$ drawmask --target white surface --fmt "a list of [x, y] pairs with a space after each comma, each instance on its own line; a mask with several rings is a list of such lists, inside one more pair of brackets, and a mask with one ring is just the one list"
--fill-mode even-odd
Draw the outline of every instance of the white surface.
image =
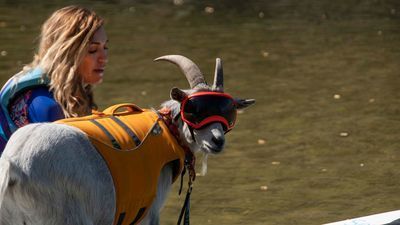
[[325, 224], [323, 225], [380, 225], [384, 224], [389, 223], [398, 219], [400, 219], [400, 210], [395, 210], [397, 211], [392, 211], [384, 213], [376, 214], [368, 216], [351, 219]]

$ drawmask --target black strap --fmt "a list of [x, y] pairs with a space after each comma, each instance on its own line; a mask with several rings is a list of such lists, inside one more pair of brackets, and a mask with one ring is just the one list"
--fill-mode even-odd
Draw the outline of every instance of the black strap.
[[185, 199], [185, 201], [180, 213], [179, 219], [178, 220], [177, 225], [181, 225], [182, 218], [184, 218], [183, 221], [184, 221], [183, 224], [186, 225], [190, 225], [190, 198], [192, 190], [192, 189], [191, 185], [188, 189]]
[[125, 217], [126, 213], [124, 212], [120, 214], [117, 222], [117, 225], [121, 225]]
[[180, 186], [178, 194], [181, 195], [182, 190], [183, 186], [183, 179], [186, 172], [186, 168], [184, 166], [182, 173], [181, 172]]
[[109, 131], [102, 125], [97, 121], [93, 119], [90, 119], [92, 120], [88, 120], [100, 128], [107, 136], [110, 140], [114, 148], [121, 149], [121, 148], [118, 142], [117, 141]]
[[146, 207], [142, 207], [144, 208], [140, 208], [133, 222], [129, 224], [132, 225], [136, 224], [143, 215], [146, 209]]
[[187, 126], [189, 127], [189, 130], [191, 134], [192, 139], [196, 144], [196, 138], [195, 140], [193, 128], [191, 126]]
[[110, 116], [111, 119], [124, 129], [127, 133], [132, 139], [135, 143], [136, 146], [139, 146], [141, 143], [141, 141], [135, 133], [122, 121], [118, 118], [114, 116]]

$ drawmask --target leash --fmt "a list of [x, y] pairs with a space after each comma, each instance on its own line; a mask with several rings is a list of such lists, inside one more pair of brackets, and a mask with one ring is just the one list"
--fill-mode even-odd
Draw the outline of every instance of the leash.
[[181, 181], [180, 185], [179, 194], [180, 195], [182, 191], [183, 182], [183, 178], [187, 169], [189, 172], [188, 183], [188, 187], [184, 203], [179, 216], [178, 220], [177, 225], [181, 225], [182, 220], [183, 218], [183, 224], [186, 225], [190, 225], [190, 199], [193, 187], [192, 186], [194, 181], [196, 177], [195, 168], [194, 169], [195, 163], [195, 157], [193, 153], [189, 154], [191, 155], [186, 155], [185, 163], [185, 167], [181, 174]]
[[172, 134], [173, 134], [180, 144], [183, 149], [184, 149], [185, 155], [184, 168], [181, 174], [181, 178], [179, 192], [180, 196], [182, 191], [183, 185], [183, 179], [187, 170], [189, 175], [188, 180], [188, 187], [186, 195], [183, 206], [180, 213], [178, 220], [177, 225], [181, 225], [183, 218], [183, 225], [190, 225], [190, 199], [193, 188], [192, 186], [194, 181], [196, 177], [195, 167], [195, 163], [196, 159], [195, 156], [188, 146], [184, 145], [180, 139], [179, 135], [178, 128], [172, 121], [173, 120], [171, 116], [171, 110], [167, 108], [163, 108], [158, 111], [161, 116], [162, 116], [163, 120]]
[[180, 215], [178, 219], [177, 225], [181, 225], [182, 218], [184, 218], [183, 220], [183, 224], [186, 225], [190, 225], [190, 198], [192, 190], [192, 187], [189, 187], [187, 191], [187, 193], [185, 199], [184, 204], [181, 210]]

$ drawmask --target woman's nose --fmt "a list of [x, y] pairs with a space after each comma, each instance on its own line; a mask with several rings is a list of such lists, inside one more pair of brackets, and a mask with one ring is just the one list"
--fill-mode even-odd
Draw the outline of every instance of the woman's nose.
[[108, 62], [108, 58], [107, 51], [106, 49], [102, 49], [99, 53], [98, 61], [105, 64], [106, 63]]

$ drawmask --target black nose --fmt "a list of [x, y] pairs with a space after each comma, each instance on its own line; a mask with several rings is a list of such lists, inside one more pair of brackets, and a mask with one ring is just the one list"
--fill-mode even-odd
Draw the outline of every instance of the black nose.
[[219, 138], [213, 137], [212, 140], [217, 147], [218, 147], [221, 151], [224, 144], [225, 140], [222, 136], [222, 138]]

